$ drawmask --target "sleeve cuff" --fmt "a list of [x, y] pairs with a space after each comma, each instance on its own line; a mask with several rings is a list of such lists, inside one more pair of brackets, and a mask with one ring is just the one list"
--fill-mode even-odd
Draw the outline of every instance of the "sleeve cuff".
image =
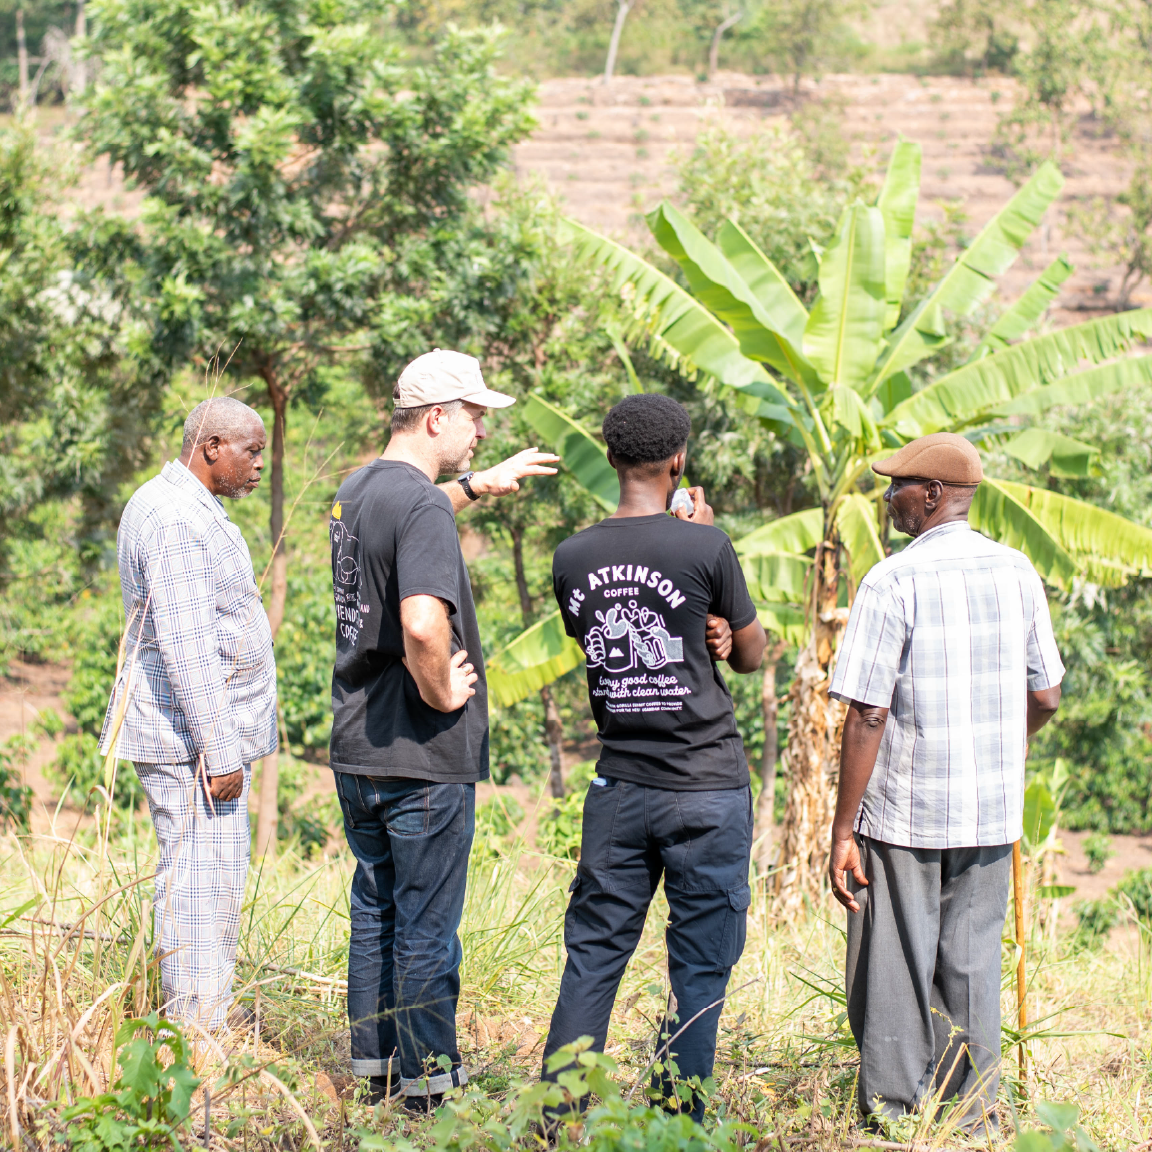
[[759, 618], [755, 608], [753, 607], [750, 614], [745, 617], [729, 621], [729, 626], [732, 631], [736, 631], [749, 625]]
[[436, 597], [449, 604], [449, 615], [456, 615], [458, 608], [456, 601], [457, 595], [456, 591], [449, 592], [441, 588], [417, 586], [403, 589], [399, 596], [401, 602], [406, 599], [418, 595], [427, 595]]

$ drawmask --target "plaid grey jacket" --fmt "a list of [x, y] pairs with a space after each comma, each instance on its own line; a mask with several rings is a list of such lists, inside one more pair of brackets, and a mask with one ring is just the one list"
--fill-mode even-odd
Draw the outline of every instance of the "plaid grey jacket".
[[250, 553], [239, 529], [229, 520], [221, 502], [179, 462], [172, 462], [134, 493], [123, 514], [118, 533], [118, 561], [126, 623], [124, 666], [112, 693], [101, 738], [101, 751], [107, 753], [125, 689], [129, 693], [116, 743], [118, 757], [142, 763], [177, 764], [196, 762], [203, 753], [208, 776], [228, 774], [276, 749], [276, 674], [270, 628], [254, 578]]
[[1025, 769], [1027, 693], [1059, 685], [1064, 671], [1053, 634], [1043, 583], [1023, 553], [983, 537], [964, 523], [950, 523], [933, 528], [870, 570], [860, 583], [828, 693], [837, 699], [890, 708], [877, 759], [855, 826], [861, 834], [890, 844], [931, 849], [1008, 844], [1021, 837]]

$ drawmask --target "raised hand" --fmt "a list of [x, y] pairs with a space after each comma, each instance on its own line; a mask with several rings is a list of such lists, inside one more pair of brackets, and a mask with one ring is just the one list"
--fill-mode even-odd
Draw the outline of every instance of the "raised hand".
[[703, 488], [699, 486], [692, 486], [686, 490], [692, 498], [694, 510], [690, 513], [683, 509], [677, 509], [674, 515], [678, 518], [696, 524], [712, 525], [714, 521], [713, 509], [706, 502]]
[[488, 494], [499, 497], [519, 490], [519, 480], [527, 476], [546, 475], [555, 475], [558, 469], [545, 466], [560, 459], [557, 455], [539, 451], [535, 446], [518, 453], [488, 469], [477, 471], [469, 482], [476, 494]]

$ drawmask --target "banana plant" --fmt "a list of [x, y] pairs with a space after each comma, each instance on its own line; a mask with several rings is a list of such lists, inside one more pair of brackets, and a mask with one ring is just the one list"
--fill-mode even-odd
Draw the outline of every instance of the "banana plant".
[[[917, 389], [909, 372], [950, 344], [949, 322], [973, 315], [991, 294], [1064, 184], [1056, 165], [1046, 162], [989, 222], [929, 293], [911, 307], [905, 300], [920, 179], [921, 148], [903, 139], [895, 147], [876, 202], [849, 204], [819, 261], [819, 295], [809, 311], [739, 223], [729, 218], [711, 240], [671, 203], [663, 202], [646, 218], [654, 238], [680, 269], [683, 285], [622, 245], [568, 220], [577, 251], [607, 268], [628, 320], [623, 338], [642, 340], [690, 378], [706, 376], [735, 391], [744, 410], [806, 451], [819, 506], [764, 525], [736, 543], [766, 625], [804, 648], [798, 663], [788, 755], [800, 809], [786, 815], [780, 883], [812, 892], [823, 869], [822, 855], [803, 838], [821, 837], [834, 730], [823, 690], [845, 612], [840, 601], [887, 552], [881, 492], [868, 465], [913, 438], [946, 429], [1008, 452], [1027, 466], [1075, 476], [1089, 472], [1096, 448], [1029, 425], [1055, 405], [1077, 404], [1152, 381], [1152, 357], [1129, 352], [1152, 335], [1152, 308], [1103, 317], [1054, 332], [1031, 334], [1072, 267], [1060, 256], [991, 327], [968, 361]], [[1037, 487], [989, 478], [979, 487], [969, 518], [978, 531], [1025, 551], [1047, 583], [1062, 590], [1084, 581], [1113, 586], [1152, 570], [1152, 532], [1089, 504]]]

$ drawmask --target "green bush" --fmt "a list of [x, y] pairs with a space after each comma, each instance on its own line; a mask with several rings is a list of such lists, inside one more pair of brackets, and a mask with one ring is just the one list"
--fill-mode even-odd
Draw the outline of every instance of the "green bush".
[[[65, 737], [60, 743], [55, 761], [46, 768], [46, 777], [62, 791], [71, 783], [72, 803], [82, 804], [92, 788], [104, 785], [105, 758], [99, 751], [97, 737], [85, 730]], [[114, 802], [122, 808], [135, 808], [142, 802], [144, 794], [133, 766], [130, 762], [119, 761], [116, 776]]]
[[586, 793], [582, 788], [568, 793], [562, 800], [554, 801], [548, 811], [539, 821], [537, 831], [537, 845], [541, 851], [558, 858], [578, 859], [581, 841], [583, 804]]
[[91, 607], [82, 612], [73, 653], [72, 673], [64, 697], [64, 702], [81, 732], [99, 738], [116, 674], [117, 660], [122, 630], [122, 604], [118, 590], [93, 599]]
[[331, 732], [331, 687], [335, 648], [335, 617], [330, 568], [324, 563], [302, 562], [289, 579], [285, 614], [276, 642], [278, 698], [290, 749], [299, 757], [313, 751], [327, 751]]
[[22, 782], [21, 766], [26, 760], [28, 749], [28, 739], [17, 734], [0, 746], [0, 832], [12, 830], [25, 832], [29, 831], [32, 799], [32, 789]]
[[1111, 891], [1118, 897], [1128, 898], [1135, 912], [1139, 919], [1147, 924], [1152, 925], [1152, 868], [1145, 868], [1128, 872], [1118, 885]]
[[1101, 833], [1093, 833], [1084, 838], [1082, 847], [1089, 866], [1089, 870], [1094, 874], [1101, 872], [1108, 860], [1116, 854], [1110, 837]]
[[1114, 899], [1107, 898], [1080, 902], [1073, 908], [1078, 918], [1078, 935], [1081, 941], [1090, 945], [1102, 940], [1119, 919], [1119, 910]]

